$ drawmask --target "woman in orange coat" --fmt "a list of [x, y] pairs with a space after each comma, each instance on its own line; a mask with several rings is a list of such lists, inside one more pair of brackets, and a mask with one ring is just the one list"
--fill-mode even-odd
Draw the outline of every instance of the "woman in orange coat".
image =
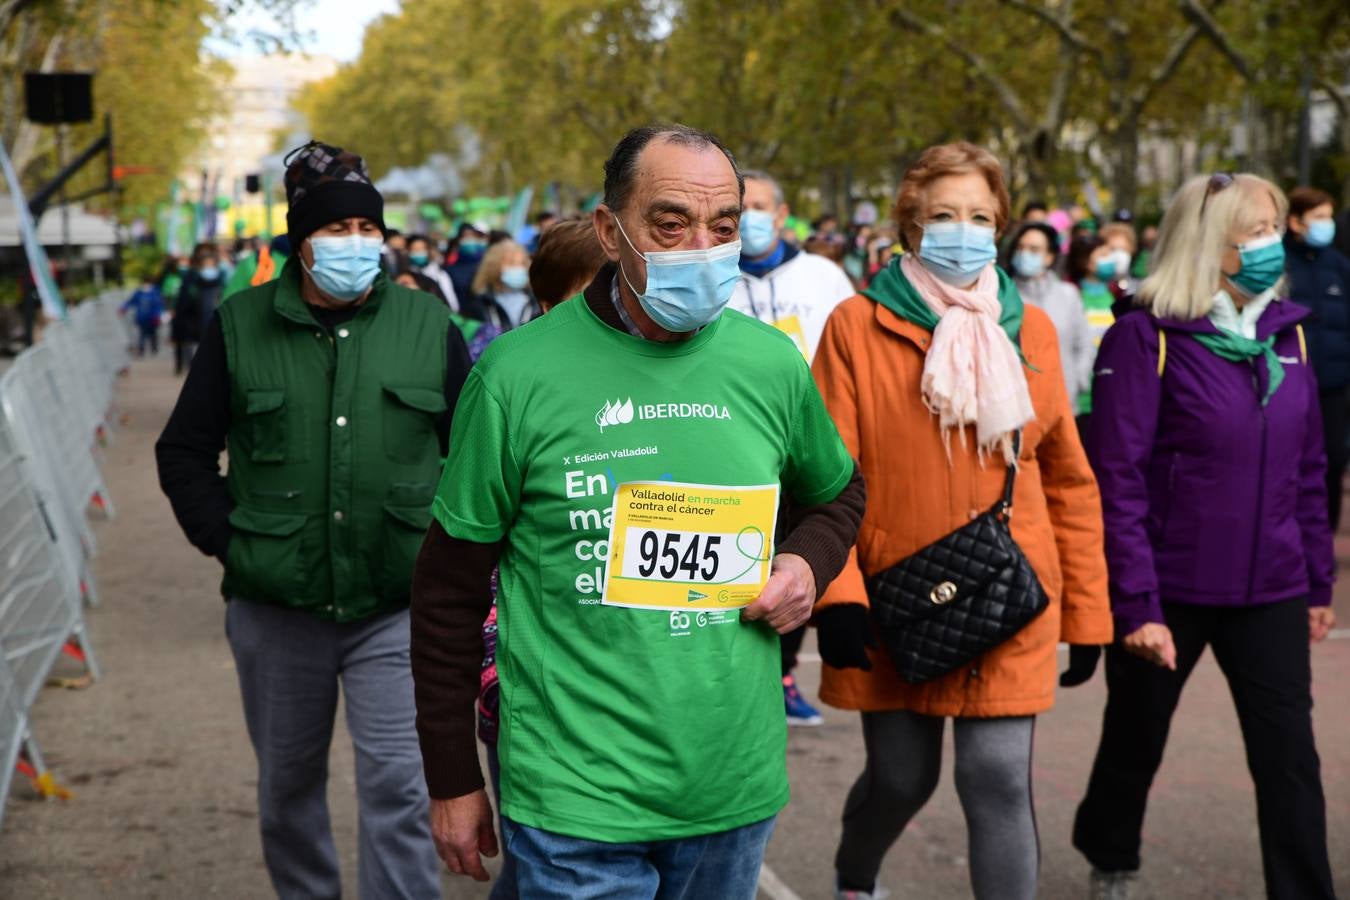
[[[840, 304], [828, 321], [813, 368], [817, 383], [848, 447], [860, 464], [868, 485], [868, 506], [853, 558], [819, 602], [817, 620], [824, 668], [821, 697], [829, 705], [862, 712], [868, 764], [847, 798], [836, 864], [836, 898], [872, 898], [882, 858], [937, 786], [945, 719], [954, 719], [956, 785], [969, 827], [971, 880], [976, 898], [1011, 900], [1035, 896], [1039, 853], [1029, 784], [1034, 717], [1053, 706], [1058, 642], [1076, 645], [1065, 684], [1090, 677], [1099, 646], [1112, 640], [1099, 495], [1079, 439], [1065, 388], [1055, 330], [1043, 311], [1023, 305], [1010, 278], [993, 265], [997, 237], [1007, 225], [1009, 202], [999, 163], [987, 150], [963, 143], [931, 147], [905, 175], [894, 214], [908, 252], [880, 273], [865, 293]], [[1009, 639], [958, 670], [919, 685], [903, 682], [874, 637], [864, 579], [893, 566], [997, 504], [1021, 431], [1011, 531], [1050, 599], [1049, 607]]]

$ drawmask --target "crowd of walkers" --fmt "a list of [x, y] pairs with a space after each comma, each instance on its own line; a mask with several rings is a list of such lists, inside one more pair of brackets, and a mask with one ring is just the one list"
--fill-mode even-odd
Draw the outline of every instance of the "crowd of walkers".
[[[481, 224], [465, 223], [454, 239], [439, 250], [431, 236], [384, 230], [380, 268], [390, 278], [411, 289], [429, 293], [444, 301], [463, 327], [476, 331], [480, 323], [488, 325], [483, 337], [489, 339], [538, 317], [542, 309], [532, 293], [529, 276], [530, 256], [528, 250], [506, 233]], [[136, 355], [157, 355], [163, 326], [174, 349], [175, 374], [185, 374], [208, 324], [223, 300], [242, 291], [271, 282], [279, 276], [292, 252], [288, 233], [268, 239], [237, 240], [229, 250], [213, 242], [199, 242], [188, 256], [169, 255], [158, 272], [141, 280], [122, 308], [136, 329]], [[550, 226], [558, 217], [542, 213], [537, 220]]]
[[492, 897], [751, 900], [787, 788], [786, 729], [823, 721], [793, 676], [807, 625], [817, 629], [823, 704], [860, 713], [867, 762], [838, 809], [832, 896], [876, 900], [883, 859], [936, 789], [949, 719], [975, 898], [1034, 898], [1041, 855], [1030, 779], [1037, 717], [1104, 664], [1108, 695], [1097, 754], [1072, 830], [1085, 864], [1084, 897], [1129, 898], [1139, 873], [1144, 812], [1183, 687], [1209, 646], [1233, 693], [1252, 780], [1268, 896], [1334, 898], [1320, 767], [1311, 723], [1311, 646], [1328, 635], [1350, 390], [1350, 262], [1337, 247], [1332, 197], [1233, 172], [1185, 182], [1155, 228], [1030, 204], [1015, 221], [1000, 161], [968, 142], [929, 147], [905, 173], [887, 223], [847, 231], [827, 216], [799, 243], [782, 188], [769, 172], [745, 170], [714, 136], [682, 126], [648, 126], [623, 136], [604, 165], [604, 200], [586, 217], [542, 216], [522, 239], [468, 222], [448, 242], [389, 229], [360, 155], [313, 141], [287, 157], [288, 233], [223, 270], [213, 247], [198, 247], [174, 288], [147, 282], [127, 304], [147, 338], [169, 306], [186, 383], [156, 448], [161, 484], [190, 542], [224, 564], [225, 621], [256, 761], [263, 857], [280, 898], [339, 897], [341, 887], [324, 792], [338, 690], [356, 749], [360, 897], [439, 898], [441, 869], [487, 882], [483, 856], [505, 855]]

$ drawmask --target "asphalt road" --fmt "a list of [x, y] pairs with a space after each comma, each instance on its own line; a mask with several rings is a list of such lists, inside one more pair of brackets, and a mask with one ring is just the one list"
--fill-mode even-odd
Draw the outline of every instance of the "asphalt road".
[[[184, 541], [155, 482], [152, 446], [178, 390], [167, 355], [137, 363], [119, 389], [125, 421], [106, 453], [105, 473], [118, 518], [98, 525], [100, 554], [95, 567], [104, 605], [90, 612], [90, 626], [106, 680], [85, 690], [47, 690], [35, 705], [32, 724], [58, 780], [76, 792], [67, 802], [41, 802], [24, 782], [15, 785], [0, 833], [0, 899], [267, 897], [270, 893], [258, 845], [253, 758], [246, 738], [218, 592], [219, 565], [201, 556]], [[1151, 802], [1140, 896], [1171, 899], [1264, 897], [1252, 792], [1234, 713], [1222, 677], [1208, 654], [1187, 688]], [[863, 764], [857, 716], [827, 709], [823, 727], [793, 730], [788, 759], [794, 793], [769, 849], [762, 896], [774, 900], [829, 897], [842, 797]], [[1090, 684], [1061, 694], [1057, 707], [1039, 721], [1036, 734], [1035, 791], [1042, 847], [1042, 898], [1086, 897], [1086, 865], [1068, 843], [1071, 816], [1083, 790], [1098, 734], [1105, 687], [1100, 674]], [[951, 780], [949, 751], [941, 787], [888, 856], [881, 878], [896, 898], [968, 898], [965, 827]], [[1316, 725], [1327, 793], [1333, 865], [1341, 894], [1350, 895], [1350, 639], [1319, 645], [1314, 654]], [[351, 750], [340, 715], [331, 758], [330, 803], [346, 884], [355, 885], [355, 808]], [[809, 645], [798, 678], [809, 696], [814, 696], [819, 667]], [[485, 898], [483, 886], [446, 879], [446, 898]], [[1336, 594], [1343, 624], [1350, 626], [1349, 578]], [[1337, 541], [1343, 566], [1350, 562], [1350, 536]]]

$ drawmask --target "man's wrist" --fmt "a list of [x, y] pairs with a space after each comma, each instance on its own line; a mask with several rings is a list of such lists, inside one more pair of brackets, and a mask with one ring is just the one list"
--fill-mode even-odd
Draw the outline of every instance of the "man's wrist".
[[467, 740], [452, 736], [435, 736], [419, 733], [425, 778], [429, 797], [436, 800], [448, 800], [471, 794], [485, 786], [472, 727], [469, 727]]

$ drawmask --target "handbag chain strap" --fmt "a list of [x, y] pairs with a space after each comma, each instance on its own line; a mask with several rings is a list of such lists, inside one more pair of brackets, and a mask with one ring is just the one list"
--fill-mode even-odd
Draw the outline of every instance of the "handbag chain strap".
[[1013, 441], [1014, 458], [1012, 463], [1008, 465], [1004, 491], [1000, 500], [995, 506], [993, 511], [996, 517], [1005, 522], [1011, 519], [1013, 508], [1013, 497], [1017, 468], [1017, 460], [1019, 459], [1022, 433], [1020, 429], [1014, 434]]

